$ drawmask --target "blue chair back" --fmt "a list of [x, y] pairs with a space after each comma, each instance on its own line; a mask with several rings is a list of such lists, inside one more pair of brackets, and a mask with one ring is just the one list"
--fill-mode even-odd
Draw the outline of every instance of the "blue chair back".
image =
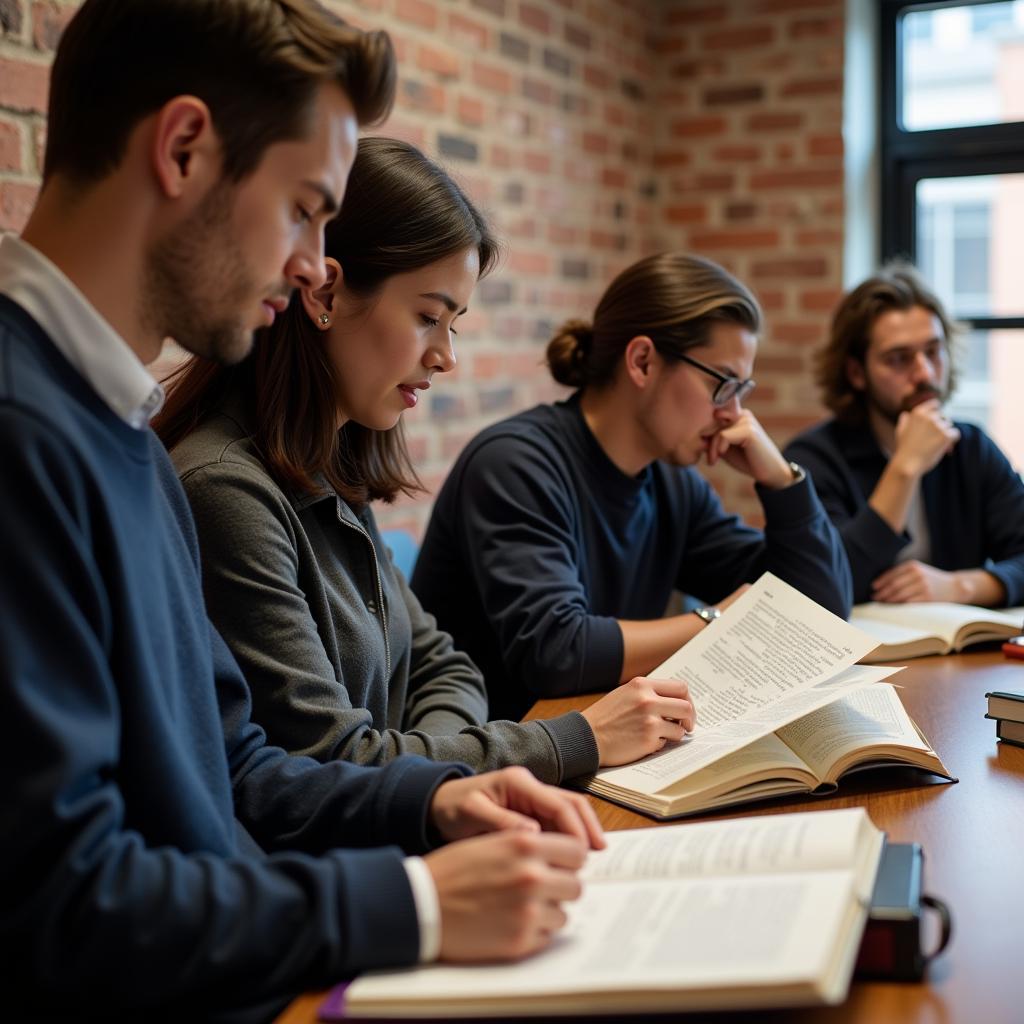
[[418, 554], [418, 545], [414, 537], [408, 530], [402, 529], [381, 530], [382, 538], [390, 550], [395, 565], [402, 573], [406, 580], [410, 579], [413, 571]]

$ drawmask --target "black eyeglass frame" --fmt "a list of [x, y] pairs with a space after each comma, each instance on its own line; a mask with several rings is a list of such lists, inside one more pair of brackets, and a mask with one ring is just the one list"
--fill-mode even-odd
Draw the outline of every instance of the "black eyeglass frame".
[[676, 353], [674, 357], [691, 365], [719, 381], [712, 395], [712, 404], [718, 408], [726, 405], [735, 398], [742, 404], [743, 400], [752, 392], [756, 385], [756, 380], [749, 378], [744, 380], [724, 374], [682, 353]]

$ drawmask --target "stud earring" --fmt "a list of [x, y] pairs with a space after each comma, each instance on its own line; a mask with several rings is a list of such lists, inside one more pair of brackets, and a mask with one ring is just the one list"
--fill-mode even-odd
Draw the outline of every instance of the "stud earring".
[[325, 312], [319, 315], [318, 320], [321, 326], [327, 326], [330, 322], [330, 316]]

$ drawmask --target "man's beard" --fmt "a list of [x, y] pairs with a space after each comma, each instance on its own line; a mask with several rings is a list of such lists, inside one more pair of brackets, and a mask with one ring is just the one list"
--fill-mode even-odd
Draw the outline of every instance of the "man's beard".
[[253, 331], [240, 320], [239, 315], [246, 302], [253, 302], [258, 292], [246, 269], [242, 253], [231, 231], [231, 209], [235, 191], [227, 182], [213, 187], [189, 218], [150, 247], [145, 258], [141, 319], [144, 325], [162, 337], [171, 337], [185, 349], [202, 357], [225, 364], [239, 362], [252, 348]]
[[934, 399], [944, 400], [945, 396], [941, 390], [929, 383], [922, 383], [910, 394], [901, 400], [898, 404], [882, 403], [876, 397], [870, 386], [865, 394], [868, 407], [873, 410], [890, 423], [895, 425], [903, 413], [909, 411], [922, 402]]

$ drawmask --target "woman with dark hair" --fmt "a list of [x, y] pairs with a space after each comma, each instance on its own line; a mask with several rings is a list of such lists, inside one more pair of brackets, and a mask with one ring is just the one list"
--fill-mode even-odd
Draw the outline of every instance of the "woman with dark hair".
[[489, 722], [485, 686], [478, 670], [424, 611], [391, 561], [368, 503], [421, 489], [403, 441], [401, 422], [436, 376], [454, 367], [453, 324], [465, 311], [477, 281], [494, 264], [498, 248], [486, 224], [456, 184], [418, 150], [397, 140], [361, 139], [340, 213], [326, 230], [327, 284], [297, 293], [282, 316], [258, 337], [251, 358], [228, 370], [194, 358], [176, 374], [155, 428], [169, 449], [193, 508], [202, 552], [204, 589], [210, 616], [244, 669], [253, 694], [253, 716], [276, 745], [323, 760], [339, 758], [377, 765], [405, 752], [466, 762], [480, 771], [520, 763], [552, 783], [645, 755], [692, 727], [693, 712], [684, 683], [641, 680], [600, 702], [595, 726], [576, 712], [545, 723]]
[[[711, 621], [742, 586], [770, 570], [840, 616], [848, 615], [851, 597], [850, 571], [842, 545], [805, 473], [785, 459], [742, 401], [754, 386], [751, 375], [762, 318], [758, 303], [747, 288], [716, 264], [692, 255], [668, 253], [641, 260], [621, 273], [607, 288], [590, 323], [575, 320], [564, 324], [548, 346], [548, 365], [555, 380], [577, 390], [568, 400], [530, 410], [484, 430], [461, 454], [438, 497], [414, 574], [413, 589], [430, 612], [483, 669], [494, 713], [516, 718], [536, 699], [618, 687], [626, 679], [650, 671]], [[711, 465], [723, 461], [755, 482], [767, 523], [764, 534], [725, 514], [715, 493], [693, 467], [703, 458]], [[673, 589], [717, 605], [665, 617]]]

